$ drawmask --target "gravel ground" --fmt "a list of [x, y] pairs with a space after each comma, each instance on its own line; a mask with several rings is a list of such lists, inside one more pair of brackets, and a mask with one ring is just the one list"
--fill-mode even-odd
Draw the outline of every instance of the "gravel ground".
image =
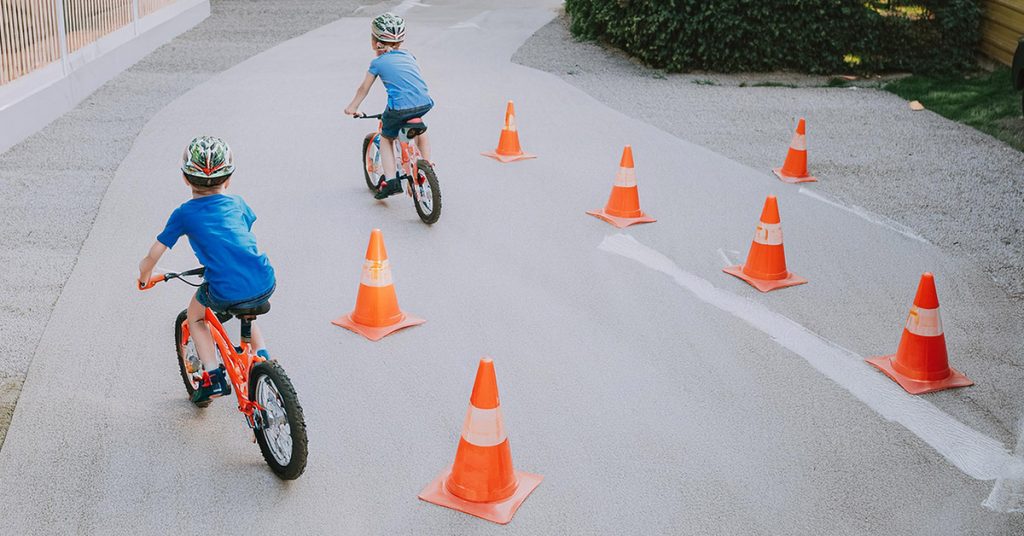
[[[44, 328], [88, 234], [110, 180], [139, 133], [153, 115], [177, 97], [220, 72], [268, 48], [360, 9], [357, 0], [305, 0], [299, 3], [270, 0], [212, 0], [210, 18], [160, 48], [99, 89], [70, 112], [0, 156], [0, 185], [5, 193], [0, 202], [0, 289], [5, 297], [0, 313], [3, 336], [0, 341], [0, 447], [2, 446], [17, 397]], [[371, 11], [385, 8], [388, 2], [362, 8]], [[110, 267], [125, 272], [124, 266]]]
[[[770, 168], [781, 166], [797, 119], [803, 115], [808, 120], [809, 169], [821, 182], [808, 187], [815, 193], [850, 207], [859, 207], [901, 223], [953, 255], [981, 267], [1019, 305], [1024, 297], [1024, 155], [991, 137], [927, 111], [913, 112], [900, 97], [871, 87], [827, 88], [829, 77], [810, 77], [788, 74], [669, 74], [643, 66], [619, 51], [588, 43], [577, 42], [569, 33], [564, 15], [538, 31], [515, 55], [512, 61], [557, 75], [617, 110], [636, 116], [661, 129], [770, 174]], [[879, 80], [861, 80], [859, 86], [878, 86]]]

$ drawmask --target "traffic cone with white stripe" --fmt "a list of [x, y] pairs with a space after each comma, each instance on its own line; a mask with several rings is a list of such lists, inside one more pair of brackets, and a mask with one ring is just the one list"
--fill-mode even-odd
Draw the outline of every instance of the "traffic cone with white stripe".
[[494, 151], [484, 152], [480, 154], [499, 160], [504, 163], [507, 163], [519, 160], [536, 158], [536, 155], [530, 154], [523, 152], [521, 148], [516, 124], [514, 104], [510, 99], [507, 104], [505, 119], [505, 123], [500, 135], [498, 146]]
[[587, 214], [595, 216], [619, 228], [623, 228], [634, 224], [656, 222], [654, 218], [648, 216], [640, 209], [637, 182], [631, 146], [627, 144], [623, 151], [618, 172], [608, 201], [604, 209], [588, 211]]
[[807, 166], [807, 148], [805, 118], [800, 118], [783, 166], [772, 170], [782, 182], [791, 183], [815, 182], [818, 180], [809, 174]]
[[453, 465], [442, 473], [418, 495], [421, 500], [450, 508], [500, 524], [508, 523], [524, 500], [541, 482], [543, 476], [514, 470], [509, 442], [503, 423], [493, 362], [490, 358], [482, 358], [479, 364], [467, 414]]
[[947, 351], [939, 310], [939, 305], [933, 274], [925, 272], [922, 276], [896, 354], [869, 358], [867, 362], [878, 368], [912, 394], [921, 394], [951, 388], [969, 386], [974, 383], [960, 372], [949, 367]]
[[380, 228], [372, 230], [365, 258], [355, 309], [350, 313], [338, 317], [332, 323], [360, 334], [375, 342], [400, 329], [424, 323], [426, 320], [405, 313], [400, 310], [393, 284], [391, 269]]
[[786, 265], [781, 224], [776, 196], [768, 195], [745, 264], [723, 268], [724, 272], [744, 280], [760, 291], [765, 292], [791, 286], [807, 283], [807, 280], [788, 271]]

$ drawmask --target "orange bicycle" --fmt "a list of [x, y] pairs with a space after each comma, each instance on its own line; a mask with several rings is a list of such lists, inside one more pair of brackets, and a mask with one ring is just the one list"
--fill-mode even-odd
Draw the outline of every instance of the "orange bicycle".
[[[412, 197], [417, 214], [424, 223], [432, 224], [439, 220], [441, 210], [441, 194], [438, 179], [431, 163], [422, 159], [416, 144], [410, 141], [427, 130], [422, 118], [414, 118], [406, 122], [400, 129], [396, 151], [396, 163], [408, 185], [407, 194]], [[365, 135], [362, 146], [362, 154], [364, 177], [369, 190], [376, 192], [383, 176], [383, 170], [380, 152], [381, 130], [382, 124], [378, 122], [378, 131]], [[355, 118], [380, 119], [383, 114], [367, 115], [360, 112]]]
[[[251, 343], [252, 323], [258, 315], [267, 313], [270, 309], [269, 302], [254, 309], [230, 309], [221, 316], [207, 308], [205, 319], [210, 329], [219, 358], [223, 363], [238, 402], [238, 408], [252, 431], [266, 462], [277, 476], [286, 480], [296, 479], [304, 472], [307, 459], [307, 438], [303, 412], [291, 381], [279, 363], [256, 355]], [[175, 320], [175, 344], [180, 374], [190, 398], [202, 381], [202, 364], [190, 335], [186, 311], [182, 311]], [[192, 286], [199, 286], [183, 278], [190, 276], [203, 276], [205, 267], [178, 273], [154, 274], [146, 285], [139, 284], [140, 290], [148, 290], [158, 283], [176, 278]], [[232, 343], [222, 323], [235, 316], [241, 321], [241, 341], [237, 347]]]

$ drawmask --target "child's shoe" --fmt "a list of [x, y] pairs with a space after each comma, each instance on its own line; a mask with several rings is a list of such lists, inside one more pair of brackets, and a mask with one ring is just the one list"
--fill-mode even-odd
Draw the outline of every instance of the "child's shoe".
[[227, 381], [225, 367], [223, 365], [212, 371], [203, 371], [199, 387], [192, 395], [192, 402], [197, 406], [202, 407], [206, 407], [211, 403], [213, 399], [230, 393], [230, 388]]
[[401, 184], [402, 180], [401, 176], [396, 178], [384, 181], [382, 180], [379, 190], [374, 197], [379, 200], [384, 199], [392, 195], [403, 192], [402, 186]]

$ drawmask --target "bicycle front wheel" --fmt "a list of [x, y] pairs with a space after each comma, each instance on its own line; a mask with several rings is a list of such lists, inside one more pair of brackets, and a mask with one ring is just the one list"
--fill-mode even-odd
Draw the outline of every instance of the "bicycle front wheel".
[[182, 310], [175, 320], [175, 344], [180, 374], [189, 397], [198, 389], [202, 371], [202, 365], [191, 337], [184, 336], [183, 326], [187, 321], [187, 310]]
[[441, 209], [441, 193], [438, 180], [431, 164], [425, 160], [419, 160], [417, 164], [417, 177], [409, 181], [409, 186], [412, 190], [417, 213], [422, 221], [427, 224], [432, 224], [439, 220]]
[[249, 392], [250, 400], [263, 408], [260, 413], [259, 426], [255, 433], [257, 441], [266, 462], [277, 476], [285, 480], [297, 479], [305, 469], [308, 451], [306, 428], [302, 409], [293, 385], [281, 366], [275, 361], [263, 361], [253, 366], [250, 376]]
[[382, 173], [382, 169], [379, 151], [378, 147], [374, 140], [377, 134], [375, 133], [365, 135], [362, 146], [362, 156], [364, 176], [365, 181], [368, 188], [373, 191], [377, 191]]

